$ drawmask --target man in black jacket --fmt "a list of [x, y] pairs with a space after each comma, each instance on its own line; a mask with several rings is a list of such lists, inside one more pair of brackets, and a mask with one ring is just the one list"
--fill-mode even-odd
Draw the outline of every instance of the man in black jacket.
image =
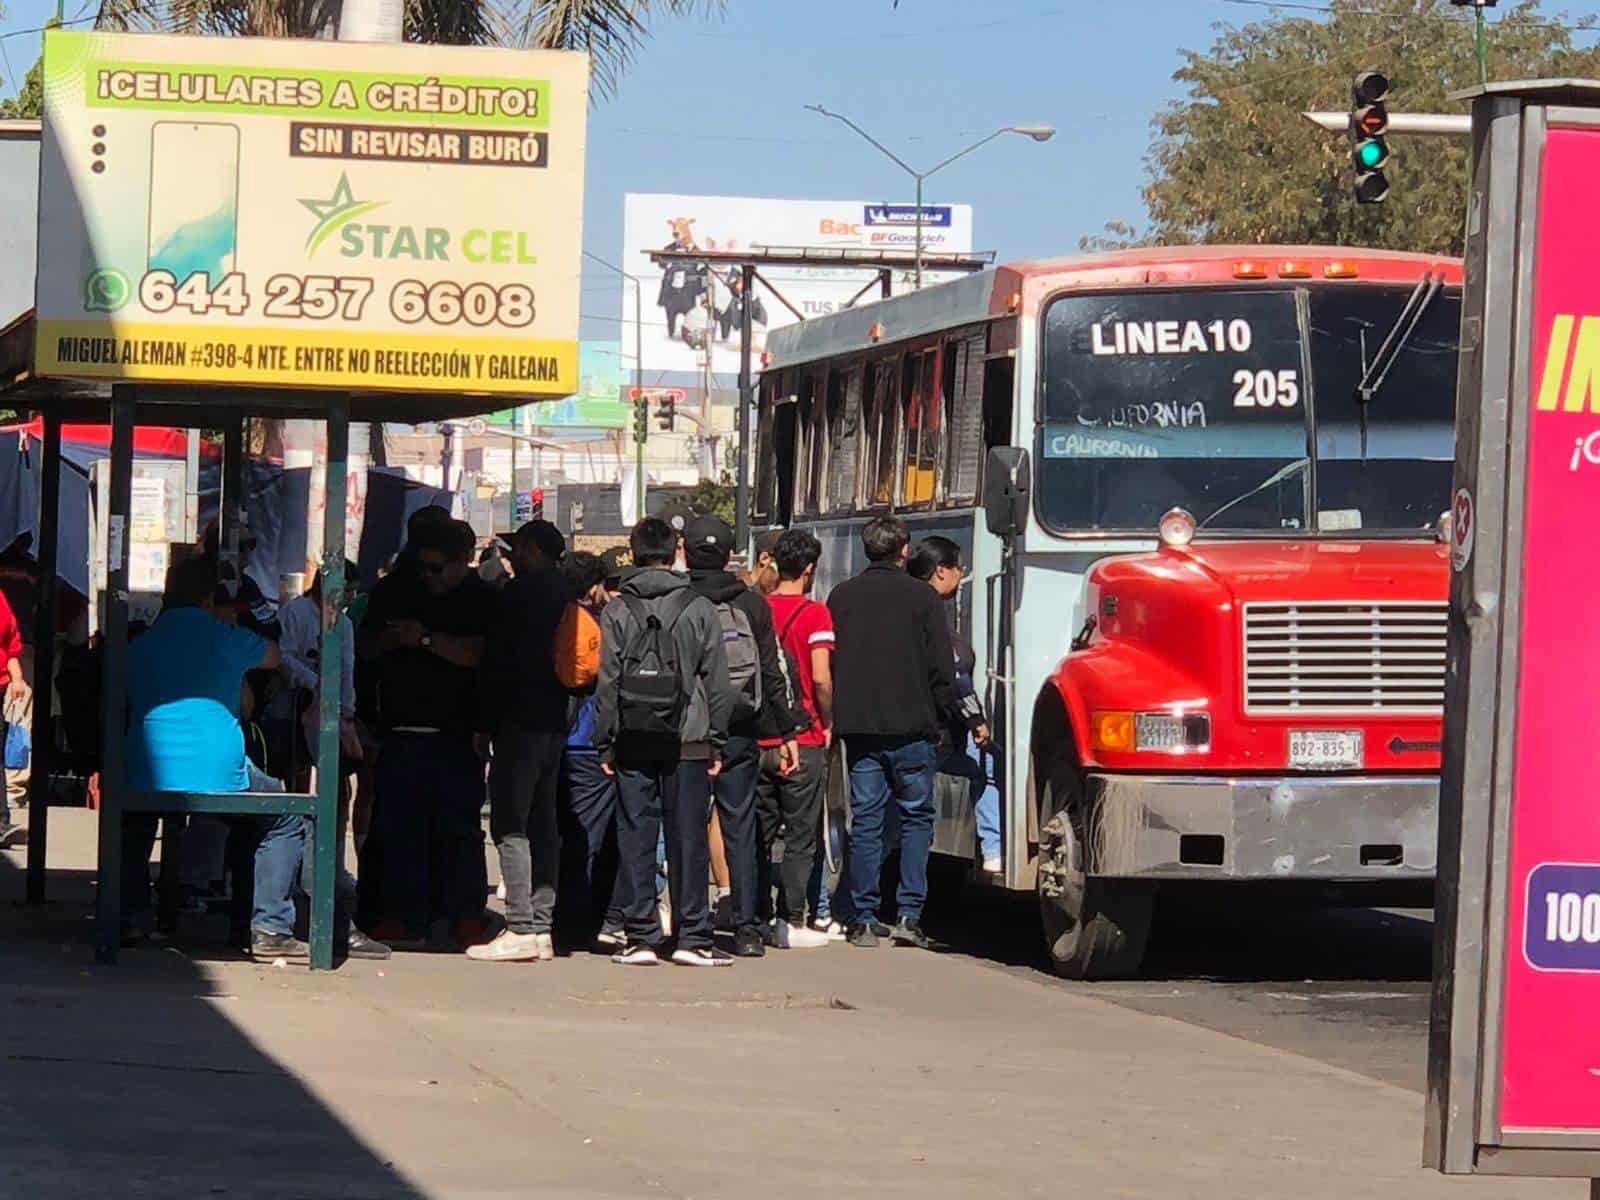
[[783, 736], [782, 761], [788, 771], [799, 758], [793, 735], [807, 726], [789, 710], [784, 700], [786, 690], [769, 605], [727, 569], [735, 532], [718, 517], [707, 515], [692, 518], [684, 528], [684, 548], [693, 589], [717, 607], [735, 701], [721, 768], [713, 789], [728, 865], [735, 933], [734, 954], [754, 958], [766, 952], [758, 918], [757, 871], [758, 828], [755, 801], [759, 769], [758, 737]]
[[506, 891], [507, 928], [489, 943], [468, 948], [468, 956], [479, 961], [511, 962], [553, 959], [552, 924], [559, 870], [558, 788], [568, 713], [567, 692], [555, 675], [554, 640], [568, 598], [566, 583], [558, 568], [566, 544], [559, 530], [548, 521], [533, 520], [520, 527], [511, 539], [515, 577], [500, 595], [500, 608], [487, 640], [480, 680], [478, 738], [480, 753], [492, 746], [490, 773], [491, 827]]
[[852, 820], [849, 877], [852, 913], [848, 939], [854, 946], [876, 946], [885, 813], [891, 793], [899, 809], [901, 862], [897, 896], [899, 921], [892, 934], [896, 944], [927, 946], [919, 921], [927, 890], [926, 869], [932, 841], [935, 744], [946, 718], [957, 710], [953, 652], [946, 617], [935, 591], [903, 571], [909, 538], [905, 524], [893, 516], [870, 521], [861, 532], [869, 566], [862, 574], [835, 587], [827, 600], [837, 637], [834, 660], [836, 734], [845, 741], [850, 777]]

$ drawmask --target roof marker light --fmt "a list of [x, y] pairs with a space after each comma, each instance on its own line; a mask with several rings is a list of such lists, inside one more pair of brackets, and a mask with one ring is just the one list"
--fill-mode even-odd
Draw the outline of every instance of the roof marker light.
[[1158, 533], [1163, 546], [1176, 549], [1186, 547], [1193, 539], [1197, 528], [1195, 518], [1186, 510], [1180, 507], [1174, 507], [1164, 514], [1158, 525]]
[[1266, 266], [1262, 263], [1250, 259], [1234, 262], [1232, 274], [1237, 279], [1265, 279], [1268, 273]]
[[1309, 266], [1302, 262], [1294, 260], [1287, 260], [1280, 264], [1278, 270], [1279, 277], [1297, 279], [1309, 278], [1312, 273]]
[[1326, 263], [1323, 268], [1323, 273], [1326, 278], [1332, 279], [1355, 278], [1359, 275], [1357, 266], [1354, 262], [1339, 260]]

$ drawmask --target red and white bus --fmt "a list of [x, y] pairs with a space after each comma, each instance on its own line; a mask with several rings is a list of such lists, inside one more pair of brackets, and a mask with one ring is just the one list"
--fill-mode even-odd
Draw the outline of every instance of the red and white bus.
[[[1141, 963], [1157, 890], [1214, 885], [1257, 896], [1261, 885], [1359, 903], [1426, 902], [1434, 879], [1449, 546], [1443, 532], [1450, 500], [1461, 271], [1457, 260], [1372, 250], [1271, 246], [1150, 249], [1000, 266], [961, 280], [798, 324], [772, 334], [761, 387], [754, 526], [806, 525], [824, 541], [818, 593], [862, 566], [858, 529], [875, 514], [901, 513], [916, 537], [939, 532], [962, 545], [971, 570], [953, 605], [954, 623], [976, 652], [976, 682], [997, 728], [1002, 864], [991, 883], [1038, 892], [1051, 959], [1061, 973], [1084, 978], [1129, 974]], [[935, 850], [949, 862], [978, 871], [975, 799], [967, 788], [941, 787]]]

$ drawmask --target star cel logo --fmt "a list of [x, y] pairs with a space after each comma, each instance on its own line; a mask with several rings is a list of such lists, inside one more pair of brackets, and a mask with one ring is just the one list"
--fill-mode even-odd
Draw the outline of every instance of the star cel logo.
[[327, 199], [301, 198], [298, 202], [317, 218], [317, 223], [308, 235], [305, 246], [307, 256], [311, 257], [326, 239], [360, 215], [385, 205], [387, 201], [357, 201], [354, 197], [346, 174], [342, 173], [331, 197]]

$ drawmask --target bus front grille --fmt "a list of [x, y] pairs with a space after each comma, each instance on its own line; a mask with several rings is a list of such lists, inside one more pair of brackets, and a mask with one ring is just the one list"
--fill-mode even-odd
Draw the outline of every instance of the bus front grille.
[[1244, 606], [1244, 662], [1245, 710], [1250, 713], [1351, 713], [1370, 712], [1436, 714], [1442, 711], [1445, 672], [1447, 604], [1427, 602], [1308, 602], [1304, 603], [1251, 603]]

